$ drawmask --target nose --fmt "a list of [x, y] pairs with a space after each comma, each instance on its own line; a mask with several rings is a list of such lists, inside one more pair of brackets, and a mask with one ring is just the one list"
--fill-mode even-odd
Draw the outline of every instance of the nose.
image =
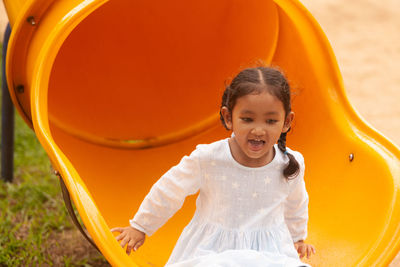
[[251, 135], [252, 134], [256, 136], [262, 136], [266, 134], [265, 128], [260, 126], [258, 126], [254, 127], [251, 131]]

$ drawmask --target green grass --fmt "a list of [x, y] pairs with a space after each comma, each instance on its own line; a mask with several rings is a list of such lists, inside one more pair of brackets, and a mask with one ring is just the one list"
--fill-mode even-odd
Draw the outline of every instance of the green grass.
[[16, 113], [14, 168], [14, 182], [6, 183], [0, 180], [0, 266], [107, 266], [106, 260], [81, 237], [68, 215], [64, 204], [58, 179], [52, 172], [50, 161], [37, 139], [34, 133], [24, 122]]

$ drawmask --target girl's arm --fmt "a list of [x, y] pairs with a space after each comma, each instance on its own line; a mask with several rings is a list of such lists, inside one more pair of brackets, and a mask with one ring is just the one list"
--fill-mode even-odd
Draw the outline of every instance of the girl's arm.
[[298, 176], [292, 180], [289, 181], [289, 194], [286, 201], [285, 206], [285, 220], [294, 242], [300, 241], [305, 239], [307, 235], [308, 211], [308, 202], [309, 200], [305, 185], [304, 178], [304, 174], [305, 168], [304, 159], [300, 153], [296, 153], [296, 159], [299, 163], [300, 167], [300, 171]]
[[178, 165], [175, 166], [166, 173], [154, 184], [142, 203], [138, 211], [134, 217], [130, 222], [131, 226], [150, 236], [181, 208], [184, 202], [186, 196], [194, 194], [200, 189], [200, 177], [199, 150], [198, 148], [192, 152], [190, 156], [184, 156]]
[[285, 219], [293, 240], [295, 248], [299, 254], [300, 258], [307, 256], [308, 259], [311, 255], [311, 254], [315, 254], [315, 248], [310, 244], [308, 244], [303, 241], [307, 235], [308, 211], [308, 204], [309, 200], [307, 191], [305, 186], [304, 177], [305, 168], [304, 159], [300, 153], [295, 153], [299, 156], [295, 157], [298, 161], [300, 166], [300, 171], [298, 177], [294, 178], [294, 180], [290, 181], [290, 192], [287, 198], [285, 206]]

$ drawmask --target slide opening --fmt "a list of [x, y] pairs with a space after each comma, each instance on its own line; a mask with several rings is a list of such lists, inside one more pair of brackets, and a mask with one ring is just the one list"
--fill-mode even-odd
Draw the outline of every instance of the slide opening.
[[[190, 153], [198, 143], [209, 143], [230, 135], [218, 122], [219, 105], [225, 82], [240, 70], [260, 60], [280, 66], [295, 85], [296, 95], [293, 105], [297, 120], [288, 138], [289, 146], [302, 152], [306, 159], [306, 182], [310, 197], [309, 242], [316, 245], [319, 255], [311, 260], [312, 264], [352, 265], [367, 255], [384, 233], [394, 196], [393, 181], [387, 162], [372, 148], [358, 138], [333, 92], [340, 89], [334, 82], [336, 73], [323, 64], [332, 64], [311, 53], [302, 31], [295, 18], [275, 5], [274, 1], [206, 1], [187, 3], [181, 0], [160, 2], [156, 5], [140, 1], [114, 0], [104, 5], [83, 20], [71, 33], [62, 45], [54, 63], [49, 82], [48, 99], [48, 111], [52, 136], [85, 183], [106, 222], [110, 227], [126, 225], [155, 181], [184, 155]], [[193, 215], [195, 196], [191, 196], [182, 209], [133, 256], [133, 260], [143, 266], [162, 266], [167, 259], [181, 231]], [[167, 136], [175, 136], [166, 142], [156, 141]], [[348, 160], [349, 152], [356, 156], [352, 163]]]

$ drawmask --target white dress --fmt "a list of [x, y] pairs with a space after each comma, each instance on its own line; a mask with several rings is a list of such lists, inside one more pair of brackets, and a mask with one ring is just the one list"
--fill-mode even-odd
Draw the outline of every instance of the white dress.
[[273, 160], [265, 166], [253, 168], [244, 166], [235, 161], [231, 154], [227, 138], [207, 145], [198, 145], [191, 155], [183, 157], [180, 163], [172, 168], [155, 183], [141, 205], [134, 217], [129, 224], [150, 236], [166, 222], [182, 206], [186, 196], [194, 194], [200, 190], [196, 203], [196, 210], [194, 216], [181, 234], [167, 263], [168, 267], [217, 266], [253, 266], [310, 266], [301, 262], [294, 246], [294, 242], [305, 239], [307, 234], [308, 210], [308, 196], [304, 181], [304, 159], [300, 153], [287, 149], [300, 164], [300, 173], [295, 179], [287, 181], [282, 172], [289, 159], [274, 145], [275, 155]]

